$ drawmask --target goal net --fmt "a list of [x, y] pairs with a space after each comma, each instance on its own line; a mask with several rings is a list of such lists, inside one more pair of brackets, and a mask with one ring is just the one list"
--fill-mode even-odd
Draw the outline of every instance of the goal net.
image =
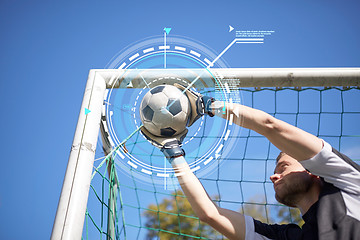
[[[119, 99], [130, 99], [134, 96], [138, 96], [141, 89], [128, 87], [116, 90], [116, 99], [111, 102], [104, 101], [109, 109], [102, 118], [103, 127], [111, 136], [111, 128], [119, 133], [117, 142], [106, 135], [98, 142], [83, 231], [83, 239], [224, 239], [224, 237], [199, 221], [180, 189], [176, 179], [172, 175], [169, 164], [165, 162], [160, 151], [149, 144], [139, 132], [134, 132], [135, 128], [127, 129], [134, 114], [131, 105], [124, 103]], [[201, 129], [190, 131], [185, 141], [190, 141], [184, 148], [187, 154], [187, 160], [195, 164], [193, 169], [211, 198], [221, 207], [244, 213], [268, 223], [280, 222], [284, 223], [293, 222], [302, 224], [299, 212], [280, 204], [275, 200], [273, 187], [269, 177], [273, 174], [276, 158], [279, 152], [266, 138], [253, 131], [227, 124], [225, 120], [206, 117], [200, 121]], [[356, 162], [360, 163], [360, 89], [356, 87], [285, 87], [281, 88], [271, 87], [254, 88], [229, 85], [227, 100], [262, 110], [282, 120], [307, 131], [323, 139]], [[214, 153], [203, 161], [203, 169], [197, 169], [196, 164], [207, 152], [198, 146], [214, 146]], [[216, 87], [199, 89], [203, 95], [209, 95], [219, 99], [224, 99]], [[142, 160], [153, 167], [154, 172], [149, 173], [149, 169], [132, 159], [128, 160], [128, 154]], [[107, 123], [110, 113], [115, 120], [111, 126]], [[214, 125], [223, 126], [225, 130], [220, 129], [209, 131], [205, 129], [214, 129]], [[123, 146], [119, 144], [132, 133], [134, 133]], [[162, 168], [157, 173], [155, 167]], [[107, 144], [112, 147], [102, 147]], [[227, 144], [232, 146], [225, 148]]]

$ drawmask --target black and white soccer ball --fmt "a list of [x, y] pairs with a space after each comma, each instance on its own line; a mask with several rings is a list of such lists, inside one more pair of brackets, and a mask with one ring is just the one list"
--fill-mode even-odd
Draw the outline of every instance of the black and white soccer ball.
[[185, 130], [190, 112], [190, 104], [186, 95], [182, 93], [182, 91], [176, 87], [171, 85], [160, 85], [153, 88], [145, 94], [140, 105], [140, 118], [145, 128], [151, 133], [157, 136], [162, 136], [167, 137], [175, 135]]

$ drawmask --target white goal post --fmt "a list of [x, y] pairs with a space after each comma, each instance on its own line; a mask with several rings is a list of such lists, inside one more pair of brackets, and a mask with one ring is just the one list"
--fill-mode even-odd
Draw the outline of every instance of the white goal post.
[[[213, 69], [208, 69], [96, 69], [90, 70], [85, 90], [77, 125], [67, 166], [52, 232], [51, 239], [81, 239], [87, 204], [96, 147], [104, 98], [107, 89], [114, 88], [143, 88], [150, 81], [156, 78], [166, 77], [166, 84], [172, 84], [172, 77], [180, 77], [191, 82], [197, 78], [201, 82], [205, 83], [204, 79], [210, 79], [213, 85], [204, 87], [215, 87], [215, 79], [220, 79], [222, 83], [232, 82], [232, 86], [243, 88], [253, 87], [257, 88], [268, 87], [292, 87], [296, 88], [307, 87], [328, 87], [333, 86], [348, 87], [353, 86], [360, 87], [360, 68], [229, 68]], [[91, 113], [85, 114], [85, 108], [90, 109]], [[109, 145], [104, 147], [109, 150]]]

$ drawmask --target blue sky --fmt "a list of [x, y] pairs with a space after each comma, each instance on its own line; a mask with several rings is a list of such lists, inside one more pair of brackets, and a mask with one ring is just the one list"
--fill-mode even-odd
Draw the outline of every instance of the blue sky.
[[358, 67], [360, 63], [360, 17], [358, 13], [360, 9], [358, 1], [306, 1], [126, 1], [80, 1], [76, 3], [39, 1], [0, 1], [0, 61], [1, 77], [0, 81], [2, 172], [0, 176], [0, 239], [45, 239], [50, 236], [56, 209], [89, 69], [104, 68], [115, 54], [134, 42], [150, 36], [161, 35], [163, 27], [172, 27], [173, 34], [189, 37], [204, 43], [215, 51], [220, 52], [233, 40], [234, 35], [228, 32], [228, 25], [232, 25], [236, 30], [271, 30], [276, 31], [263, 46], [234, 47], [223, 56], [230, 67]]

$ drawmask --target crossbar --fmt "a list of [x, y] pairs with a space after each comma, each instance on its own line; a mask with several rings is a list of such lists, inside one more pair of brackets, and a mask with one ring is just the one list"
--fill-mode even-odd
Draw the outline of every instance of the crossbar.
[[142, 88], [155, 79], [161, 79], [155, 85], [166, 83], [167, 84], [172, 84], [177, 81], [173, 78], [181, 78], [191, 83], [194, 79], [199, 78], [198, 82], [203, 83], [204, 87], [214, 87], [216, 80], [220, 80], [223, 84], [230, 81], [234, 87], [245, 88], [253, 87], [257, 88], [266, 87], [275, 87], [279, 88], [284, 87], [332, 87], [339, 86], [341, 87], [360, 86], [360, 68], [215, 68], [203, 69], [95, 69], [91, 70], [102, 76], [107, 84], [107, 88]]

